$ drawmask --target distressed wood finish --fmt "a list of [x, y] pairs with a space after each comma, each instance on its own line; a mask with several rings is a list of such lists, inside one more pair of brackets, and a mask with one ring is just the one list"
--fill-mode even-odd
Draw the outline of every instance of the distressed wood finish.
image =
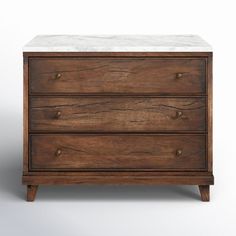
[[142, 175], [149, 176], [168, 176], [172, 177], [179, 176], [207, 176], [213, 179], [213, 176], [211, 172], [206, 172], [206, 170], [197, 170], [193, 171], [188, 169], [189, 170], [165, 170], [167, 169], [157, 171], [154, 169], [148, 169], [137, 171], [132, 170], [134, 169], [127, 169], [123, 170], [117, 169], [99, 169], [99, 171], [95, 171], [87, 169], [89, 170], [87, 171], [77, 171], [79, 170], [73, 171], [75, 170], [67, 171], [59, 171], [55, 170], [55, 171], [46, 170], [40, 171], [42, 170], [36, 170], [28, 172], [27, 175], [31, 176], [44, 175], [48, 176], [52, 176], [56, 174], [58, 176], [75, 176], [79, 177], [88, 176], [92, 177], [97, 176], [104, 177], [108, 175], [117, 176], [115, 177], [123, 176], [127, 176], [127, 175], [135, 177], [136, 176], [144, 176]]
[[38, 187], [38, 185], [27, 185], [27, 201], [34, 201], [35, 199]]
[[29, 155], [28, 151], [29, 147], [29, 118], [28, 120], [29, 112], [29, 95], [28, 97], [29, 92], [29, 88], [28, 83], [29, 85], [28, 66], [28, 58], [24, 56], [23, 65], [24, 74], [23, 79], [23, 121], [23, 172], [27, 172], [28, 170]]
[[[134, 94], [141, 93], [148, 94], [153, 93], [157, 94], [174, 93], [178, 94], [185, 93], [205, 94], [205, 60], [193, 58], [191, 59], [159, 59], [137, 58], [92, 58], [88, 59], [84, 58], [74, 58], [70, 59], [60, 58], [54, 59], [40, 58], [30, 59], [30, 76], [33, 80], [30, 80], [30, 90], [32, 94], [39, 93], [39, 94], [52, 93], [74, 93], [78, 94], [89, 93], [119, 93]], [[179, 79], [177, 73], [183, 73]], [[60, 74], [60, 78], [58, 78], [57, 74]]]
[[194, 136], [188, 135], [175, 136], [169, 135], [118, 135], [120, 136], [112, 135], [56, 135], [31, 135], [31, 166], [32, 170], [42, 169], [43, 170], [69, 170], [76, 169], [80, 170], [87, 169], [132, 169], [135, 171], [142, 169], [168, 169], [172, 170], [205, 169], [206, 165], [205, 150], [205, 140], [203, 135]]
[[99, 132], [138, 132], [178, 131], [205, 131], [205, 111], [206, 105], [205, 98], [160, 98], [134, 97], [130, 98], [124, 97], [98, 97], [58, 98], [50, 98], [32, 97], [30, 105], [30, 127], [32, 131], [56, 131], [79, 132], [79, 131], [90, 132], [94, 131]]
[[[212, 52], [206, 52], [62, 52], [24, 52], [24, 143], [23, 184], [27, 185], [27, 201], [33, 201], [36, 195], [38, 185], [57, 184], [177, 184], [199, 185], [202, 201], [208, 201], [210, 194], [209, 185], [215, 184], [212, 169]], [[176, 157], [177, 146], [183, 148], [181, 155]], [[181, 79], [176, 77], [177, 73], [183, 73]], [[60, 79], [54, 79], [57, 73], [61, 74]], [[179, 118], [175, 119], [179, 111], [183, 112]], [[79, 152], [77, 147], [85, 149], [85, 152]], [[60, 145], [61, 152], [57, 152]], [[54, 153], [60, 154], [57, 158]]]
[[207, 82], [207, 129], [208, 133], [207, 138], [207, 147], [208, 167], [208, 171], [212, 172], [213, 170], [213, 87], [212, 68], [212, 53], [210, 53], [207, 62], [207, 78], [206, 76]]
[[199, 189], [201, 196], [201, 200], [205, 202], [211, 201], [210, 200], [210, 186], [208, 185], [199, 185]]
[[196, 185], [200, 184], [211, 185], [214, 183], [212, 176], [197, 176], [199, 175], [194, 176], [188, 175], [190, 176], [149, 176], [145, 174], [141, 176], [124, 175], [118, 176], [113, 176], [109, 172], [104, 176], [97, 175], [85, 176], [79, 176], [57, 175], [44, 175], [40, 174], [36, 176], [23, 176], [23, 184], [27, 184], [32, 183], [30, 184], [49, 185], [59, 185], [82, 184], [110, 184], [115, 185], [119, 184], [144, 185], [142, 184], [149, 185], [155, 185], [159, 184], [164, 185], [177, 185], [181, 184], [186, 185]]

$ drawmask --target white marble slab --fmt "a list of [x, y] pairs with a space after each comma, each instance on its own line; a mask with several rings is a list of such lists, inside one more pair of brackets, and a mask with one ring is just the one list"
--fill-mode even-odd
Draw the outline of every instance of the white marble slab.
[[37, 36], [27, 44], [24, 46], [23, 51], [26, 52], [128, 52], [196, 52], [207, 52], [212, 51], [211, 46], [205, 41], [197, 35], [41, 35]]

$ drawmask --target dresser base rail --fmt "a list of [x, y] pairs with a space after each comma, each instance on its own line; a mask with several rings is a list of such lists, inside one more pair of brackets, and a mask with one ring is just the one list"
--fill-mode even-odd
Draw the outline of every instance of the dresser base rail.
[[32, 176], [28, 175], [24, 175], [22, 180], [23, 184], [27, 185], [27, 201], [34, 201], [35, 196], [37, 191], [37, 185], [68, 185], [81, 184], [94, 185], [98, 184], [123, 185], [180, 185], [198, 185], [200, 192], [202, 201], [209, 201], [209, 185], [214, 185], [214, 179], [213, 175], [199, 176], [185, 176], [187, 175], [181, 176], [128, 176], [130, 175], [124, 176], [125, 175], [119, 176], [114, 176], [110, 175], [104, 176], [97, 176], [93, 175], [89, 176], [71, 176], [67, 175], [59, 176], [47, 175], [49, 176], [42, 175]]

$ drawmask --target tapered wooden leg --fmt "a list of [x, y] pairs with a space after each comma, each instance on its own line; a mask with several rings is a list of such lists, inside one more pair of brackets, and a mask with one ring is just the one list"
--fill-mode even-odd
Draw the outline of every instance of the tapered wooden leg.
[[27, 201], [34, 201], [37, 191], [38, 187], [38, 185], [27, 185]]
[[199, 189], [201, 196], [201, 200], [204, 201], [210, 201], [210, 186], [208, 185], [199, 185]]

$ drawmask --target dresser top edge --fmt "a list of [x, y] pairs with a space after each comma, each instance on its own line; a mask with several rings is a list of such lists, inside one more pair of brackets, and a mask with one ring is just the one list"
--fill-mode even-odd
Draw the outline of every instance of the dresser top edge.
[[204, 40], [200, 37], [196, 35], [38, 35], [23, 47], [23, 52], [144, 52], [212, 52], [212, 47]]

